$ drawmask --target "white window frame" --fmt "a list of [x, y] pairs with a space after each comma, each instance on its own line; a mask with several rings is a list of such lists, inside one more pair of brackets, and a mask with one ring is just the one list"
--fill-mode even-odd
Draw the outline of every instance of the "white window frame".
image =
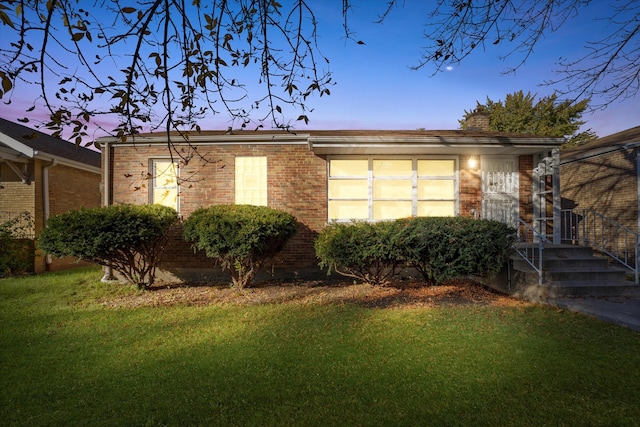
[[[366, 178], [368, 182], [368, 190], [366, 199], [368, 204], [368, 217], [365, 221], [374, 222], [383, 220], [374, 220], [373, 191], [374, 184], [373, 167], [373, 160], [412, 160], [412, 171], [410, 179], [412, 183], [411, 196], [411, 216], [417, 216], [418, 208], [418, 202], [423, 201], [439, 201], [436, 199], [418, 199], [418, 181], [423, 179], [444, 180], [451, 180], [451, 176], [441, 176], [431, 175], [418, 177], [418, 161], [423, 160], [454, 160], [454, 171], [453, 175], [454, 187], [454, 216], [459, 216], [459, 205], [460, 201], [459, 192], [460, 181], [459, 176], [459, 156], [434, 155], [426, 156], [373, 155], [333, 155], [327, 157], [327, 190], [329, 187], [329, 181], [334, 180], [365, 179], [361, 176], [342, 176], [338, 178], [331, 177], [330, 164], [332, 160], [368, 160], [368, 174]], [[376, 179], [389, 180], [399, 180], [408, 179], [409, 177], [385, 177]], [[328, 218], [329, 222], [348, 222], [352, 220], [348, 218], [332, 219]], [[332, 199], [329, 198], [329, 192], [327, 191], [327, 207]], [[397, 200], [395, 199], [374, 199], [377, 200]], [[451, 199], [442, 199], [442, 201], [451, 201]], [[364, 196], [363, 198], [352, 200], [365, 200]], [[329, 209], [327, 209], [327, 215], [329, 215]], [[399, 200], [408, 200], [406, 199], [396, 199]]]
[[[155, 157], [149, 159], [149, 169], [151, 177], [150, 178], [151, 184], [149, 187], [149, 204], [155, 204], [154, 195], [156, 189], [171, 189], [175, 188], [176, 192], [176, 204], [175, 208], [178, 213], [180, 212], [180, 170], [179, 163], [174, 160], [170, 157]], [[175, 186], [157, 185], [157, 176], [155, 176], [155, 165], [160, 162], [165, 163], [172, 163], [175, 165], [176, 175], [176, 182]]]

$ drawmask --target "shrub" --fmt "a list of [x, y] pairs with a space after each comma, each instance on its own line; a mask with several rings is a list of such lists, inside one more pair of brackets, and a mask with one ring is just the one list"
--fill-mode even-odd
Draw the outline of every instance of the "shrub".
[[102, 265], [109, 265], [122, 274], [127, 280], [141, 288], [150, 287], [154, 282], [156, 268], [167, 241], [167, 235], [170, 229], [179, 219], [175, 209], [159, 205], [126, 205], [126, 204], [76, 210], [50, 217], [46, 229], [39, 235], [38, 246], [44, 251], [55, 256], [72, 256]]
[[194, 248], [204, 250], [207, 256], [216, 260], [222, 268], [230, 270], [233, 286], [240, 288], [250, 285], [264, 264], [280, 252], [286, 243], [296, 233], [297, 225], [295, 217], [283, 211], [262, 206], [242, 205], [216, 205], [196, 210], [184, 221], [184, 236], [187, 241], [194, 242]]
[[33, 220], [31, 216], [27, 211], [11, 219], [0, 224], [0, 277], [31, 271], [33, 270], [33, 242], [31, 238], [33, 227]]
[[384, 285], [395, 273], [395, 269], [402, 259], [402, 252], [397, 240], [396, 225], [392, 222], [369, 223], [365, 222], [353, 222], [351, 223], [333, 223], [324, 228], [317, 237], [314, 244], [316, 255], [320, 260], [320, 266], [328, 268], [328, 274], [333, 270], [342, 275], [356, 278], [366, 283], [374, 285]]
[[427, 284], [436, 285], [453, 278], [467, 276], [471, 274], [490, 274], [499, 271], [504, 264], [515, 240], [516, 230], [498, 221], [480, 220], [458, 217], [416, 217], [397, 221], [398, 238], [402, 243], [405, 260], [420, 272]]

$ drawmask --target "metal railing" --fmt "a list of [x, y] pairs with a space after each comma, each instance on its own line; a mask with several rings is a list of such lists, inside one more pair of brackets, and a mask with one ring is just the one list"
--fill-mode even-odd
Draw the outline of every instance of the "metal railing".
[[548, 242], [547, 238], [532, 226], [524, 221], [523, 219], [518, 217], [518, 242], [514, 245], [514, 249], [534, 270], [538, 275], [538, 281], [539, 285], [542, 285], [543, 279], [543, 272], [542, 267], [544, 243]]
[[640, 242], [639, 234], [625, 226], [591, 209], [574, 209], [572, 210], [562, 210], [562, 223], [561, 238], [563, 242], [591, 247], [595, 250], [606, 255], [634, 273], [635, 277], [635, 283], [639, 284], [639, 261], [640, 251], [638, 250]]

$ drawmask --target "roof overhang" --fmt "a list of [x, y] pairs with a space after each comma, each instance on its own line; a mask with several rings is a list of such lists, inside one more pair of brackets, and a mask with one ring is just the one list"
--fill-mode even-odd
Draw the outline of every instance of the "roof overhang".
[[474, 155], [522, 155], [543, 153], [558, 148], [565, 142], [564, 138], [519, 138], [497, 137], [462, 137], [458, 136], [440, 137], [335, 137], [326, 136], [322, 137], [310, 136], [309, 141], [309, 147], [314, 153], [322, 155], [338, 154], [351, 155], [423, 155], [463, 154]]
[[[68, 166], [77, 169], [99, 174], [101, 173], [101, 168], [93, 166], [80, 162], [63, 157], [54, 155], [40, 151], [35, 150], [17, 141], [13, 140], [22, 147], [7, 144], [6, 139], [12, 139], [0, 133], [0, 162], [4, 161], [8, 161], [20, 163], [24, 163], [31, 159], [36, 159], [48, 162], [52, 162], [55, 160], [56, 164]], [[19, 151], [16, 147], [21, 148]], [[23, 149], [25, 146], [27, 150]]]
[[[226, 145], [249, 144], [267, 145], [280, 144], [307, 144], [309, 134], [274, 134], [270, 133], [262, 134], [258, 132], [254, 133], [246, 132], [246, 134], [227, 134], [205, 135], [190, 135], [188, 138], [174, 135], [171, 138], [171, 143], [177, 145], [184, 145], [188, 144], [199, 145]], [[124, 143], [120, 138], [106, 137], [98, 138], [96, 142], [100, 144], [106, 143], [113, 147], [141, 146], [147, 144], [167, 144], [169, 141], [166, 134], [150, 135], [129, 137]]]
[[640, 147], [640, 141], [634, 141], [625, 143], [614, 144], [591, 149], [575, 150], [578, 152], [572, 153], [569, 150], [565, 155], [561, 155], [561, 164], [566, 164], [590, 158], [608, 154], [616, 151], [625, 150], [633, 150]]
[[[326, 135], [315, 135], [311, 133], [290, 134], [276, 133], [251, 133], [192, 135], [188, 137], [175, 136], [171, 137], [171, 143], [177, 145], [191, 144], [200, 146], [207, 145], [233, 145], [244, 144], [271, 145], [306, 144], [313, 153], [319, 155], [448, 155], [457, 154], [480, 155], [521, 155], [545, 153], [553, 149], [559, 148], [565, 142], [565, 138], [554, 138], [519, 136], [462, 136], [458, 135], [432, 136], [395, 135], [387, 133], [383, 135], [330, 135], [330, 131], [325, 131]], [[168, 144], [167, 134], [137, 136], [124, 142], [117, 138], [107, 137], [98, 139], [97, 144], [108, 144], [113, 147], [120, 147], [163, 144]]]
[[33, 158], [37, 153], [37, 151], [28, 146], [5, 134], [0, 131], [0, 143], [4, 145], [19, 155], [29, 158]]

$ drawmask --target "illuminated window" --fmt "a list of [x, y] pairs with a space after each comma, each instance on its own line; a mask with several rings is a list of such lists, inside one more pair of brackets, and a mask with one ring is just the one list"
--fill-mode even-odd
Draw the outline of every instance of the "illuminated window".
[[456, 212], [457, 188], [456, 159], [374, 158], [370, 157], [350, 159], [329, 159], [328, 204], [329, 220], [385, 220], [413, 216], [454, 216]]
[[236, 157], [235, 162], [235, 204], [247, 204], [261, 206], [267, 206], [267, 157], [255, 156], [253, 157]]
[[150, 202], [153, 204], [158, 204], [174, 208], [177, 212], [179, 210], [178, 195], [178, 164], [169, 160], [151, 160], [152, 180], [152, 190], [150, 196]]

